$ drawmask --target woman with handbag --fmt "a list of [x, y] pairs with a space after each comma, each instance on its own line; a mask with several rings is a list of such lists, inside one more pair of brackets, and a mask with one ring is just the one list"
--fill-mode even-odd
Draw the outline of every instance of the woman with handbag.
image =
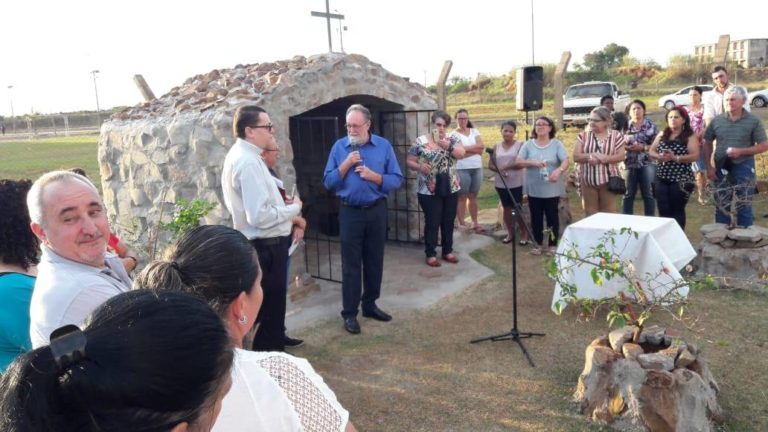
[[686, 109], [681, 106], [677, 106], [667, 112], [666, 117], [668, 126], [657, 136], [649, 151], [650, 157], [658, 161], [658, 166], [654, 185], [659, 216], [674, 218], [682, 229], [685, 230], [686, 220], [685, 207], [689, 198], [695, 187], [694, 176], [691, 163], [697, 161], [699, 156], [699, 140], [691, 125], [690, 118]]
[[541, 116], [534, 121], [533, 139], [526, 141], [520, 151], [517, 164], [526, 167], [525, 182], [531, 218], [531, 227], [536, 245], [531, 254], [540, 255], [543, 247], [544, 235], [543, 219], [546, 218], [547, 226], [551, 232], [548, 236], [548, 253], [554, 253], [559, 236], [559, 211], [558, 207], [561, 196], [565, 195], [564, 175], [569, 163], [566, 150], [562, 142], [555, 138], [556, 129], [553, 121], [549, 117]]
[[[610, 111], [604, 107], [597, 107], [591, 111], [589, 118], [589, 128], [578, 135], [573, 155], [574, 162], [579, 164], [578, 174], [583, 207], [586, 216], [601, 212], [617, 213], [616, 195], [625, 193], [619, 189], [624, 180], [619, 176], [618, 164], [625, 159], [624, 138], [620, 132], [611, 129], [612, 119]], [[611, 180], [616, 184], [614, 190], [611, 190]]]
[[410, 169], [417, 172], [418, 188], [418, 200], [425, 217], [424, 233], [426, 264], [432, 267], [437, 267], [441, 265], [436, 256], [437, 238], [438, 229], [441, 233], [442, 259], [450, 263], [458, 263], [458, 258], [452, 249], [454, 224], [457, 209], [458, 193], [460, 186], [455, 163], [464, 156], [465, 151], [459, 140], [446, 134], [447, 128], [451, 121], [451, 116], [443, 111], [437, 111], [431, 116], [432, 133], [418, 137], [408, 152], [407, 164]]

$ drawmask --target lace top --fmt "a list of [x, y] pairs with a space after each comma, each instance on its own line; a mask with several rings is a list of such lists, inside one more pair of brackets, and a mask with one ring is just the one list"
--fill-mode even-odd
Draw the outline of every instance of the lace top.
[[232, 388], [222, 401], [222, 410], [212, 430], [222, 432], [235, 431], [295, 431], [318, 432], [343, 432], [349, 420], [349, 413], [338, 402], [335, 395], [307, 361], [284, 353], [272, 352], [256, 352], [237, 349], [235, 362], [232, 373]]

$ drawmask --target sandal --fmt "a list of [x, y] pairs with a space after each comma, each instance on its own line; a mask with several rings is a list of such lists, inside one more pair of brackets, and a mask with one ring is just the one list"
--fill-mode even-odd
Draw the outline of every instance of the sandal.
[[518, 245], [525, 246], [530, 242], [527, 240], [520, 240]]
[[458, 257], [454, 254], [452, 253], [448, 253], [450, 254], [443, 255], [442, 258], [447, 262], [452, 263], [454, 264], [459, 262], [459, 261]]
[[426, 260], [426, 264], [431, 267], [439, 267], [442, 265], [441, 264], [436, 257], [432, 256], [434, 257], [427, 257]]
[[541, 248], [539, 246], [535, 246], [529, 253], [532, 255], [534, 255], [538, 256], [542, 254]]
[[513, 238], [507, 237], [502, 240], [502, 243], [507, 244], [511, 242]]

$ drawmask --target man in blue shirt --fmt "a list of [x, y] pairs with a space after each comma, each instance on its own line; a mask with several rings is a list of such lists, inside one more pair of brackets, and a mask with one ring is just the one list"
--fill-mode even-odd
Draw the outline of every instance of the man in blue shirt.
[[387, 213], [386, 198], [389, 192], [400, 187], [403, 177], [391, 144], [385, 138], [369, 133], [371, 118], [370, 111], [362, 105], [354, 104], [347, 110], [346, 119], [347, 136], [336, 141], [331, 150], [324, 174], [324, 186], [329, 190], [334, 189], [342, 204], [339, 215], [342, 264], [342, 290], [344, 329], [353, 334], [361, 333], [357, 319], [358, 307], [362, 304], [362, 315], [381, 321], [390, 321], [392, 317], [377, 307], [375, 302], [379, 298], [383, 269], [384, 246], [387, 233]]

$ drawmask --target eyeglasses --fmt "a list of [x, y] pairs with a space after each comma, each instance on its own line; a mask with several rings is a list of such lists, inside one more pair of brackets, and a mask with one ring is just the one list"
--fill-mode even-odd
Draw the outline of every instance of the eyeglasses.
[[433, 124], [437, 127], [446, 127], [448, 126], [444, 123], [435, 123]]
[[359, 129], [363, 127], [369, 123], [367, 122], [364, 123], [359, 125], [355, 124], [351, 124], [349, 123], [345, 124], [345, 128], [348, 129]]
[[551, 126], [547, 123], [537, 123], [536, 122], [535, 127], [549, 127]]
[[274, 128], [273, 124], [270, 122], [269, 124], [263, 125], [250, 126], [248, 127], [255, 128], [263, 128], [269, 130], [267, 131], [272, 131]]
[[591, 118], [590, 117], [589, 122], [600, 122], [605, 120], [598, 118], [597, 118]]
[[458, 117], [455, 119], [460, 120], [469, 120], [469, 118], [467, 117]]

